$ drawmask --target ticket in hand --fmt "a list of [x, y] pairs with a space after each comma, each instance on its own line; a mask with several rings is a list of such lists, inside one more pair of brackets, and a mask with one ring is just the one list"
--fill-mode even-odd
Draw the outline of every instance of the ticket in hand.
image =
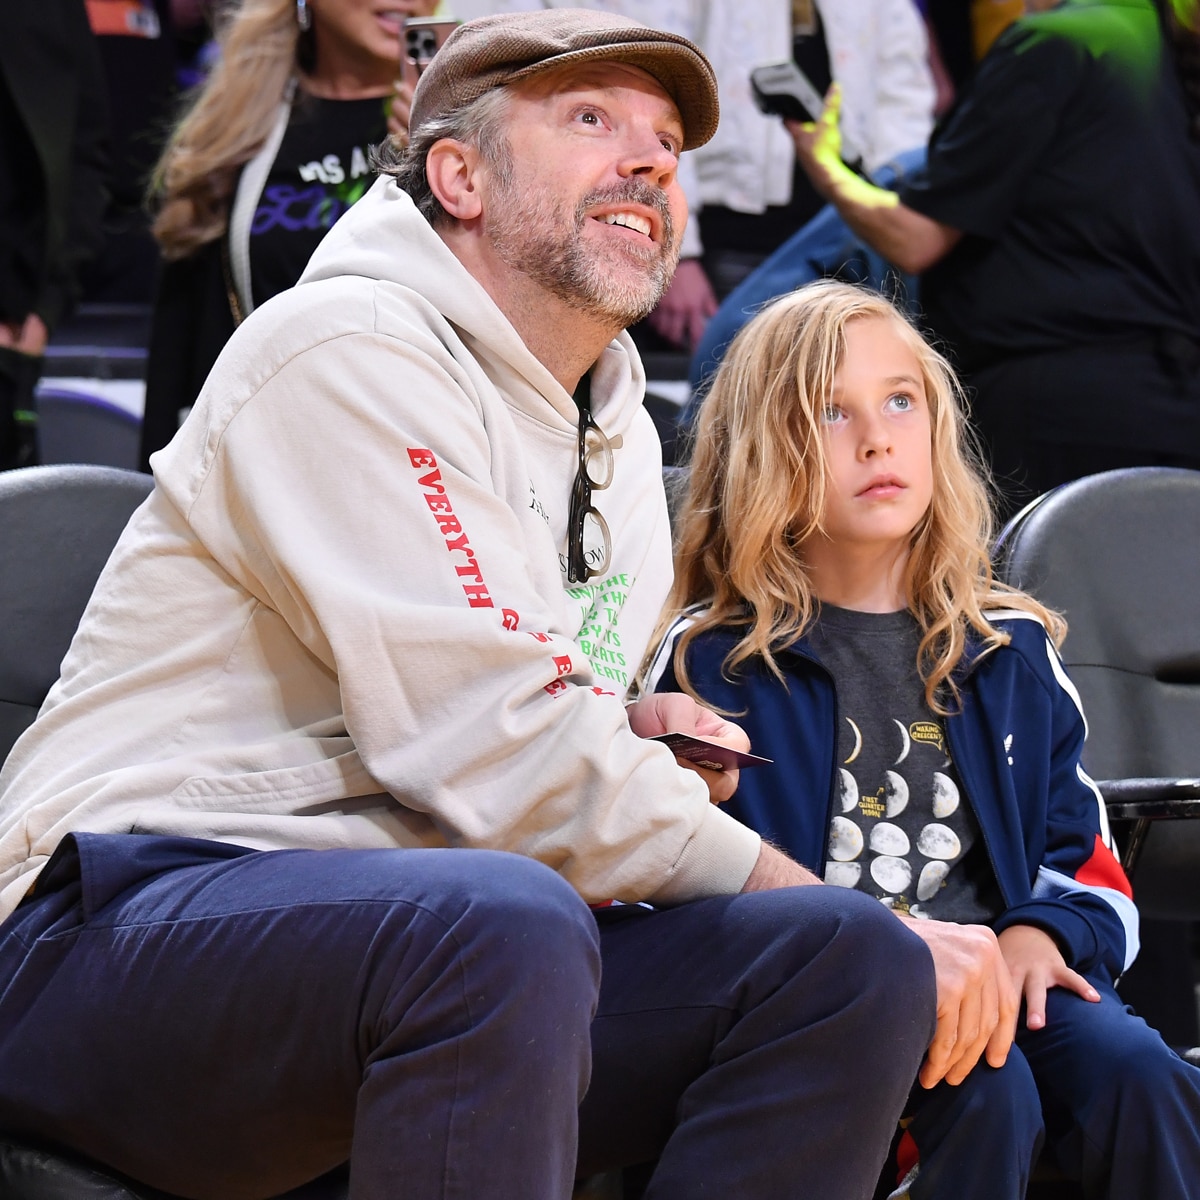
[[668, 733], [648, 739], [665, 744], [677, 757], [714, 771], [739, 769], [772, 762], [773, 760], [747, 752], [740, 751], [725, 745], [684, 733]]

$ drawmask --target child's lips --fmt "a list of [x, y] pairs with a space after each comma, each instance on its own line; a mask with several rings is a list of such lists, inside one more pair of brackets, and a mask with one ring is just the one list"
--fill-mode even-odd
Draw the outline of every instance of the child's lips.
[[879, 498], [898, 494], [905, 489], [905, 485], [895, 477], [887, 476], [873, 480], [856, 495], [865, 498]]

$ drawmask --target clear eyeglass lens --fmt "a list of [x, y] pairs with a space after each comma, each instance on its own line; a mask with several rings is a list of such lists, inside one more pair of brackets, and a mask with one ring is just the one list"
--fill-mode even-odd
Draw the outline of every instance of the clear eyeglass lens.
[[611, 555], [611, 536], [607, 523], [601, 513], [594, 508], [590, 508], [584, 513], [583, 532], [584, 561], [591, 576], [596, 576], [606, 571]]
[[611, 445], [606, 435], [596, 425], [588, 425], [585, 436], [585, 469], [592, 488], [596, 490], [602, 490], [608, 487], [613, 478], [613, 454]]

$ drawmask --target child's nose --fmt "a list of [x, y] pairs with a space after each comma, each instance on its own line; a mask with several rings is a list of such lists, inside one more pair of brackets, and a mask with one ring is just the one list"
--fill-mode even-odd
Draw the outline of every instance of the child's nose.
[[863, 458], [870, 458], [888, 452], [891, 444], [887, 429], [882, 421], [876, 419], [865, 422], [860, 442], [860, 453]]

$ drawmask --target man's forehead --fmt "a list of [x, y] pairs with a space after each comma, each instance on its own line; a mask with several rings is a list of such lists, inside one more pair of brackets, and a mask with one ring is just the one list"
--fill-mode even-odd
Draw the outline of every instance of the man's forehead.
[[682, 118], [672, 96], [653, 74], [633, 64], [603, 60], [599, 61], [565, 64], [560, 67], [551, 68], [528, 79], [509, 85], [514, 92], [534, 98], [568, 95], [578, 92], [634, 90], [655, 95], [661, 99], [666, 116], [683, 126]]

